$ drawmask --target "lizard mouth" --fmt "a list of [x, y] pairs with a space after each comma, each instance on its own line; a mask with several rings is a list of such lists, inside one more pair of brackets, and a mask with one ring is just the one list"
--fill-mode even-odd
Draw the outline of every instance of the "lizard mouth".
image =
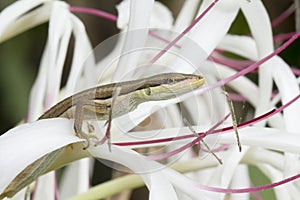
[[203, 77], [195, 76], [190, 79], [192, 80], [189, 80], [189, 84], [191, 88], [196, 89], [204, 85], [205, 81], [205, 79]]

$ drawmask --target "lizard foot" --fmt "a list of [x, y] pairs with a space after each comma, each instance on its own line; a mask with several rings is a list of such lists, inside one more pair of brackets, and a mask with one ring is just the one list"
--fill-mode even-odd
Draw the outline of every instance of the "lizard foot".
[[83, 149], [86, 150], [90, 145], [90, 139], [94, 139], [99, 140], [97, 136], [93, 134], [87, 134], [83, 132], [79, 132], [81, 133], [76, 133], [77, 138], [78, 137], [86, 140], [86, 143]]

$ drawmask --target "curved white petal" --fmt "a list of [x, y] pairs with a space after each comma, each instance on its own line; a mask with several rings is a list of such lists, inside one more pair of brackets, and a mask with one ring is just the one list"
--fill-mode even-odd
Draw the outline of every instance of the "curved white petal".
[[74, 143], [81, 141], [82, 140], [74, 135], [72, 127], [72, 121], [65, 119], [48, 119], [22, 125], [19, 126], [10, 130], [0, 137], [0, 170], [0, 176], [3, 178], [0, 182], [0, 192], [1, 194], [6, 187], [15, 177], [18, 174], [26, 167], [33, 162], [43, 156], [55, 150], [65, 146], [69, 144]]
[[252, 34], [256, 42], [258, 53], [261, 57], [265, 56], [272, 52], [274, 50], [273, 43], [272, 33], [272, 29], [269, 16], [266, 9], [263, 4], [261, 0], [255, 0], [250, 2], [245, 1], [241, 1], [237, 2], [239, 3], [241, 7], [241, 11], [242, 11], [247, 21]]
[[163, 170], [161, 170], [165, 167], [154, 161], [148, 160], [139, 155], [135, 152], [129, 149], [112, 146], [110, 152], [106, 145], [100, 145], [102, 146], [93, 147], [89, 148], [89, 152], [95, 157], [112, 161], [119, 163], [127, 167], [133, 171], [140, 174], [142, 179], [144, 180], [150, 192], [150, 199], [159, 199], [163, 198], [170, 199], [176, 198], [176, 194], [172, 185], [168, 180], [163, 178], [164, 177]]
[[257, 51], [256, 47], [255, 42], [252, 37], [247, 36], [243, 36], [227, 34], [223, 39], [218, 45], [218, 48], [220, 48], [226, 51], [228, 51], [239, 55], [249, 59], [252, 60], [258, 60], [259, 57]]
[[49, 0], [21, 0], [17, 1], [3, 10], [0, 14], [0, 42], [4, 41], [12, 37], [33, 27], [43, 23], [49, 19], [51, 7], [53, 3]]
[[[271, 25], [269, 17], [265, 8], [261, 1], [253, 1], [249, 3], [247, 2], [239, 2], [241, 6], [241, 9], [247, 21], [250, 28], [252, 34], [255, 40], [259, 57], [262, 58], [270, 53], [274, 50]], [[260, 87], [258, 104], [256, 108], [256, 115], [262, 114], [267, 111], [270, 107], [269, 102], [271, 97], [272, 85], [272, 76], [271, 78], [272, 63], [268, 62], [261, 65], [259, 69], [259, 83]], [[261, 126], [264, 124], [262, 123], [256, 125]]]
[[[279, 57], [275, 57], [263, 65], [259, 69], [259, 74], [260, 96], [258, 105], [255, 110], [257, 114], [264, 112], [269, 108], [272, 86], [272, 78], [273, 78], [282, 96], [282, 102], [285, 103], [299, 94], [299, 87], [295, 77], [288, 66]], [[271, 24], [266, 10], [261, 1], [254, 1], [248, 4], [245, 2], [240, 2], [242, 10], [247, 20], [253, 36], [256, 42], [259, 57], [263, 57], [273, 51], [273, 42]], [[299, 120], [300, 108], [300, 103], [298, 101], [284, 111], [284, 120], [287, 130], [293, 132], [299, 132], [300, 128], [297, 124]], [[300, 164], [295, 165], [294, 161], [299, 156], [287, 154], [286, 157], [286, 172], [289, 174], [298, 173]]]

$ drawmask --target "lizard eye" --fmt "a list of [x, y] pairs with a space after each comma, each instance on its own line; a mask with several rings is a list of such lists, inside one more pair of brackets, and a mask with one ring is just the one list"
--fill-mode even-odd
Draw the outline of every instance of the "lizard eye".
[[167, 81], [168, 84], [172, 84], [176, 81], [174, 79], [170, 78], [168, 78]]
[[151, 95], [151, 91], [150, 87], [148, 87], [144, 89], [146, 95], [150, 96]]

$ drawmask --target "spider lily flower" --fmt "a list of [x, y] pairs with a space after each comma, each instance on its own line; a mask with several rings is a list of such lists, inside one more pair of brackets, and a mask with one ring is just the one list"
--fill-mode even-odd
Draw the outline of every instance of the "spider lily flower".
[[[106, 198], [121, 191], [121, 186], [130, 189], [145, 184], [149, 190], [149, 199], [198, 199], [225, 198], [226, 193], [236, 193], [229, 188], [251, 188], [251, 175], [249, 175], [249, 165], [253, 165], [260, 169], [271, 181], [275, 182], [299, 173], [299, 129], [300, 103], [296, 100], [280, 113], [239, 131], [242, 147], [242, 153], [237, 150], [234, 132], [213, 134], [217, 128], [213, 126], [222, 122], [221, 127], [230, 126], [232, 122], [224, 117], [230, 111], [221, 88], [216, 87], [225, 83], [254, 107], [255, 117], [265, 113], [277, 106], [276, 98], [272, 99], [273, 80], [278, 90], [278, 98], [284, 105], [299, 94], [299, 84], [290, 67], [277, 54], [285, 48], [280, 49], [268, 57], [274, 50], [271, 23], [264, 5], [259, 1], [203, 1], [199, 8], [197, 1], [186, 1], [175, 21], [170, 11], [160, 3], [152, 1], [123, 1], [118, 7], [118, 18], [104, 15], [111, 20], [117, 19], [117, 25], [121, 32], [118, 36], [113, 37], [93, 49], [82, 22], [72, 13], [81, 11], [61, 1], [35, 0], [15, 2], [0, 13], [0, 41], [4, 41], [31, 28], [47, 21], [49, 22], [48, 37], [36, 81], [31, 90], [28, 114], [26, 119], [28, 123], [13, 128], [0, 137], [0, 194], [1, 198], [26, 195], [26, 186], [46, 172], [51, 172], [38, 179], [33, 194], [34, 199], [50, 198], [68, 198], [78, 194], [77, 198]], [[174, 71], [184, 73], [201, 73], [206, 79], [206, 85], [201, 89], [177, 98], [161, 102], [147, 102], [140, 105], [133, 112], [112, 120], [112, 145], [110, 150], [105, 144], [84, 148], [85, 141], [74, 135], [73, 120], [57, 118], [34, 121], [38, 118], [42, 110], [47, 110], [61, 99], [89, 87], [109, 82], [134, 79], [168, 71]], [[120, 186], [121, 178], [117, 179], [108, 189], [105, 183], [88, 191], [91, 167], [89, 157], [107, 160], [125, 166], [118, 169], [140, 174], [125, 177], [127, 183]], [[216, 49], [230, 52], [250, 60], [252, 64], [241, 73], [226, 66], [228, 60], [220, 58], [222, 62], [214, 62], [213, 57], [219, 53]], [[62, 71], [70, 38], [73, 33], [75, 40], [75, 44], [72, 65], [66, 86], [60, 92]], [[251, 31], [251, 37], [227, 34], [239, 11], [243, 12]], [[299, 183], [296, 181], [273, 190], [277, 198], [294, 198], [299, 196]], [[208, 153], [204, 154], [190, 147], [204, 139], [216, 150], [224, 165], [221, 165]], [[111, 45], [115, 39], [119, 39], [111, 53], [96, 63], [96, 53], [107, 45]], [[53, 170], [66, 165], [58, 193]], [[174, 104], [180, 102], [193, 125], [191, 128], [183, 124], [183, 119], [180, 108]], [[144, 155], [132, 149], [155, 147], [159, 155]], [[104, 122], [91, 121], [95, 134], [105, 133]], [[258, 84], [251, 81], [244, 74], [254, 69], [258, 69]], [[238, 198], [249, 199], [249, 193], [239, 194]], [[197, 135], [189, 138], [184, 137], [192, 133], [190, 129], [194, 129]], [[166, 158], [166, 164], [155, 161], [160, 157]], [[91, 9], [84, 9], [89, 14], [100, 14]], [[148, 121], [152, 122], [144, 127], [137, 125]], [[248, 192], [256, 193], [256, 189], [249, 189]], [[205, 137], [199, 133], [205, 132]], [[254, 62], [259, 61], [261, 66]]]

